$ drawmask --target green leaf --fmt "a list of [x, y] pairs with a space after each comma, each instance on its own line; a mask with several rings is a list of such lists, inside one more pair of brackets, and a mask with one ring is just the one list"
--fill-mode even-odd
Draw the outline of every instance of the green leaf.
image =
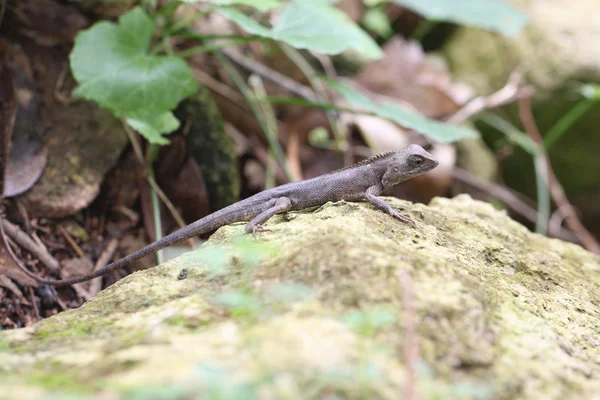
[[363, 25], [369, 30], [375, 33], [384, 38], [388, 38], [394, 33], [384, 9], [377, 7], [379, 8], [371, 8], [366, 11], [363, 17], [362, 21]]
[[273, 31], [277, 39], [285, 42], [297, 48], [308, 49], [328, 54], [339, 54], [350, 47], [369, 59], [377, 59], [382, 57], [383, 52], [372, 38], [352, 21], [340, 10], [324, 2], [316, 0], [296, 0], [293, 4], [283, 10]]
[[263, 26], [252, 19], [243, 13], [237, 10], [230, 8], [223, 8], [219, 9], [219, 13], [223, 15], [223, 16], [239, 25], [243, 30], [253, 35], [274, 39], [273, 35], [270, 29]]
[[[282, 5], [281, 0], [202, 0], [202, 2], [212, 3], [218, 6], [243, 5], [251, 6], [261, 11], [267, 11], [278, 7]], [[195, 3], [200, 1], [198, 0], [181, 0], [182, 2], [187, 3]]]
[[[119, 25], [104, 21], [96, 24], [89, 29], [78, 33], [70, 59], [72, 71], [79, 85], [74, 91], [75, 96], [94, 101], [101, 106], [110, 110], [116, 115], [135, 119], [152, 114], [163, 114], [175, 108], [180, 101], [196, 91], [197, 84], [192, 73], [185, 62], [178, 57], [151, 55], [148, 52], [154, 28], [154, 22], [139, 6], [119, 17]], [[159, 118], [154, 118], [150, 126], [171, 126], [164, 115]], [[147, 123], [149, 118], [142, 118]]]
[[528, 19], [528, 15], [522, 11], [500, 0], [389, 0], [421, 14], [428, 19], [442, 21], [448, 21], [479, 28], [495, 31], [508, 36], [513, 36], [519, 33], [524, 26]]
[[347, 102], [356, 107], [370, 112], [380, 117], [388, 119], [395, 122], [404, 127], [418, 131], [424, 135], [442, 143], [450, 143], [464, 138], [473, 137], [478, 137], [478, 133], [472, 130], [428, 119], [418, 114], [391, 103], [385, 103], [380, 105], [375, 103], [358, 91], [347, 85], [329, 80], [325, 80], [326, 83], [344, 97]]
[[158, 144], [167, 144], [170, 142], [162, 136], [165, 134], [170, 133], [179, 128], [180, 124], [176, 117], [170, 112], [165, 112], [160, 114], [153, 114], [143, 115], [136, 117], [130, 117], [126, 118], [128, 124], [143, 136], [151, 143]]
[[219, 12], [224, 16], [237, 24], [248, 33], [284, 42], [296, 48], [310, 50], [327, 54], [338, 54], [349, 49], [354, 49], [367, 59], [374, 59], [381, 58], [383, 52], [371, 37], [346, 16], [342, 11], [321, 0], [296, 0], [282, 10], [274, 27], [270, 29], [261, 25], [237, 10], [221, 8]]

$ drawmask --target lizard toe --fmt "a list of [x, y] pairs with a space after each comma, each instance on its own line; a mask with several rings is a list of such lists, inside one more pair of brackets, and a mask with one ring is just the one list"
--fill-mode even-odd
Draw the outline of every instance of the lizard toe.
[[255, 239], [257, 237], [256, 233], [259, 232], [271, 232], [271, 230], [263, 227], [262, 225], [258, 224], [257, 224], [252, 227], [252, 233]]
[[408, 215], [400, 213], [395, 210], [392, 210], [391, 215], [396, 218], [412, 227], [416, 227], [416, 224]]

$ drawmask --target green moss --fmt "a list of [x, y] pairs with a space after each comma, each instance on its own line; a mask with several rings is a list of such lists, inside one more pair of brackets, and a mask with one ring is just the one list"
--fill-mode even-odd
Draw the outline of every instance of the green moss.
[[[386, 198], [395, 208], [402, 208], [418, 221], [412, 229], [365, 204], [327, 204], [315, 210], [291, 213], [267, 222], [270, 230], [257, 239], [264, 248], [277, 248], [266, 257], [243, 258], [244, 250], [237, 249], [236, 239], [243, 230], [243, 223], [221, 228], [210, 240], [226, 255], [227, 268], [216, 274], [207, 269], [201, 257], [181, 257], [156, 268], [131, 275], [100, 293], [97, 298], [76, 310], [60, 314], [37, 325], [34, 329], [3, 332], [2, 339], [11, 345], [11, 351], [0, 353], [0, 361], [17, 389], [32, 387], [25, 377], [32, 373], [47, 386], [59, 385], [75, 372], [73, 386], [98, 387], [109, 395], [144, 398], [153, 394], [207, 398], [255, 391], [271, 398], [318, 398], [332, 393], [344, 398], [396, 398], [405, 388], [404, 346], [406, 342], [407, 317], [413, 316], [419, 344], [418, 391], [421, 399], [484, 398], [507, 399], [586, 398], [600, 390], [600, 383], [588, 377], [600, 374], [597, 318], [600, 313], [600, 259], [576, 246], [535, 235], [489, 205], [461, 196], [454, 199], [435, 199], [429, 207]], [[190, 272], [184, 281], [176, 278], [183, 266]], [[412, 287], [412, 302], [406, 304], [405, 293]], [[27, 348], [26, 352], [15, 354], [13, 347]]]
[[36, 385], [49, 390], [53, 391], [87, 393], [92, 393], [94, 389], [81, 384], [76, 373], [44, 372], [33, 372], [25, 377], [25, 382], [32, 385]]
[[67, 337], [81, 337], [92, 336], [100, 332], [106, 332], [106, 328], [111, 324], [106, 321], [95, 322], [91, 321], [87, 322], [81, 321], [71, 321], [72, 323], [67, 326], [51, 322], [47, 319], [40, 323], [35, 330], [35, 335], [37, 339], [42, 339], [50, 337], [54, 338]]

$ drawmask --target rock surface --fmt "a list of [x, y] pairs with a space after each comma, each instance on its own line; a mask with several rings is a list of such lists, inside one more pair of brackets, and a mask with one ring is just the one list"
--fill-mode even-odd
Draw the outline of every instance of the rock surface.
[[[133, 274], [100, 293], [97, 298], [77, 309], [46, 319], [31, 328], [0, 332], [0, 399], [45, 398], [55, 393], [83, 398], [104, 394], [103, 398], [294, 399], [306, 398], [399, 399], [407, 387], [405, 340], [415, 340], [408, 326], [414, 320], [419, 351], [415, 379], [421, 399], [483, 398], [506, 399], [590, 399], [600, 391], [600, 259], [577, 246], [536, 235], [487, 204], [462, 195], [452, 200], [436, 198], [428, 207], [388, 198], [396, 208], [404, 208], [418, 223], [414, 230], [363, 203], [330, 203], [317, 209], [277, 216], [271, 220], [257, 242], [243, 235], [243, 223], [221, 228], [203, 247], [156, 268]], [[187, 279], [177, 280], [182, 268], [187, 268]], [[411, 302], [404, 296], [411, 287], [415, 297]]]

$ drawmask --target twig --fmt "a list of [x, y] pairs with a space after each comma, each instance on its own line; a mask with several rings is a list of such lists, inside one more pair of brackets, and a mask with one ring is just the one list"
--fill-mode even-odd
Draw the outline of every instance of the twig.
[[462, 123], [472, 116], [484, 110], [498, 107], [512, 102], [518, 99], [529, 96], [532, 91], [531, 87], [522, 85], [524, 76], [523, 70], [517, 69], [511, 73], [505, 86], [496, 92], [488, 96], [481, 96], [473, 99], [464, 106], [453, 115], [446, 120], [447, 123], [457, 125]]
[[[312, 66], [302, 55], [299, 51], [290, 46], [282, 43], [280, 47], [286, 55], [300, 70], [308, 80], [319, 102], [328, 102], [335, 105], [335, 100], [331, 88], [323, 83]], [[325, 115], [333, 132], [335, 140], [336, 150], [343, 155], [348, 155], [352, 152], [343, 152], [343, 149], [349, 147], [348, 142], [350, 135], [345, 135], [342, 130], [340, 124], [339, 112], [335, 108], [328, 110], [324, 110]], [[341, 159], [343, 166], [347, 165], [351, 162], [350, 158], [345, 157]], [[329, 73], [335, 74], [334, 70]]]
[[418, 398], [417, 387], [417, 374], [416, 367], [419, 357], [419, 349], [418, 338], [416, 330], [416, 322], [417, 318], [414, 297], [414, 290], [412, 280], [408, 272], [403, 270], [399, 270], [397, 276], [403, 288], [402, 295], [402, 299], [404, 311], [403, 315], [404, 335], [403, 345], [404, 361], [406, 369], [406, 376], [403, 399], [408, 400], [415, 400]]
[[36, 321], [38, 321], [41, 319], [38, 306], [37, 305], [37, 301], [36, 303], [33, 290], [30, 286], [28, 289], [28, 290], [31, 303], [36, 317]]
[[454, 177], [458, 180], [501, 200], [510, 208], [530, 221], [535, 223], [537, 216], [537, 212], [535, 208], [530, 206], [524, 202], [516, 195], [514, 191], [506, 187], [499, 185], [495, 185], [480, 178], [461, 168], [455, 167], [453, 173]]
[[0, 274], [0, 286], [2, 286], [8, 289], [14, 293], [19, 299], [19, 300], [23, 302], [27, 302], [23, 294], [12, 280], [7, 276], [3, 274]]
[[[267, 96], [263, 81], [258, 75], [252, 74], [248, 80], [249, 85], [251, 88], [255, 97], [258, 101], [257, 107], [257, 111], [261, 112], [265, 129], [264, 134], [269, 136], [269, 142], [275, 142], [278, 137], [278, 126], [274, 111], [270, 103], [264, 101]], [[277, 163], [274, 149], [270, 149], [266, 167], [265, 190], [275, 186], [275, 166]]]
[[[529, 86], [523, 86], [524, 72], [518, 69], [511, 73], [505, 86], [491, 95], [478, 97], [472, 100], [448, 119], [446, 123], [458, 125], [462, 123], [472, 116], [484, 110], [495, 108], [529, 96], [533, 89]], [[234, 62], [246, 69], [253, 72], [301, 97], [310, 101], [318, 101], [317, 97], [310, 89], [263, 65], [245, 57], [231, 49], [226, 49], [222, 52]], [[502, 200], [513, 210], [534, 223], [538, 220], [536, 210], [523, 202], [512, 192], [507, 188], [485, 182], [481, 180], [476, 181], [473, 175], [467, 176], [466, 171], [456, 168], [454, 174], [456, 178], [489, 194]], [[575, 241], [582, 238], [579, 233], [575, 239], [571, 231], [558, 228], [554, 225], [549, 233], [553, 236], [566, 240]]]
[[45, 248], [41, 247], [16, 225], [9, 222], [5, 219], [2, 219], [3, 228], [7, 235], [19, 245], [31, 253], [45, 265], [48, 269], [54, 273], [58, 273], [60, 269], [58, 261], [47, 252]]
[[66, 311], [66, 310], [70, 309], [64, 301], [59, 297], [56, 298], [56, 303], [58, 304], [62, 311]]
[[531, 108], [529, 98], [525, 97], [518, 100], [519, 114], [526, 131], [533, 141], [539, 146], [539, 150], [544, 160], [546, 165], [548, 181], [547, 183], [552, 197], [558, 208], [564, 216], [567, 225], [577, 236], [586, 249], [600, 255], [600, 246], [591, 233], [585, 227], [579, 219], [574, 208], [569, 201], [565, 194], [563, 189], [555, 175], [544, 147], [543, 140], [535, 121]]
[[79, 257], [83, 259], [85, 258], [85, 254], [83, 251], [76, 242], [71, 236], [64, 228], [61, 224], [58, 228], [61, 234], [66, 240]]
[[[186, 225], [183, 219], [173, 204], [164, 193], [153, 178], [147, 175], [146, 178], [152, 189], [154, 189], [158, 196], [165, 205], [175, 220], [179, 227], [185, 227]], [[122, 120], [122, 124], [128, 136], [139, 162], [145, 165], [144, 157], [139, 142], [137, 141], [135, 132], [131, 129], [125, 120]], [[192, 248], [196, 248], [198, 246], [198, 242], [194, 238], [190, 238], [188, 241]]]
[[198, 68], [192, 67], [192, 71], [195, 78], [207, 87], [235, 104], [240, 108], [245, 109], [243, 105], [245, 101], [243, 97], [236, 91], [227, 85], [215, 79], [211, 76], [202, 70]]
[[116, 213], [120, 214], [124, 216], [130, 220], [131, 224], [136, 225], [139, 221], [140, 218], [138, 214], [133, 210], [125, 205], [116, 205], [111, 208], [112, 211]]
[[[327, 76], [330, 80], [336, 80], [338, 77], [338, 75], [334, 65], [330, 57], [326, 55], [311, 51], [312, 56], [317, 60], [318, 60], [321, 65]], [[332, 94], [331, 88], [327, 85], [326, 89], [329, 93], [331, 98]]]
[[549, 229], [557, 229], [555, 228], [562, 229], [562, 223], [563, 223], [565, 219], [565, 215], [564, 210], [562, 207], [558, 207], [552, 214], [549, 220]]
[[[338, 81], [338, 74], [332, 61], [330, 57], [326, 55], [314, 52], [310, 52], [320, 63], [323, 68], [328, 79], [332, 81]], [[350, 144], [351, 139], [351, 135], [344, 135], [345, 142], [344, 161], [344, 165], [348, 165], [352, 164], [354, 157], [354, 148]], [[334, 99], [335, 94], [333, 89], [329, 85], [325, 85], [326, 94], [329, 99]], [[337, 108], [339, 112], [344, 111], [342, 106]]]
[[[465, 121], [472, 116], [485, 110], [498, 107], [520, 99], [528, 98], [532, 92], [532, 88], [528, 86], [523, 86], [524, 70], [518, 69], [511, 73], [507, 82], [503, 88], [489, 96], [485, 97], [479, 97], [472, 100], [452, 116], [445, 121], [450, 124], [459, 124]], [[461, 180], [504, 201], [509, 207], [529, 220], [537, 224], [540, 219], [537, 211], [522, 202], [512, 193], [506, 188], [481, 181], [477, 182], [473, 179], [475, 176], [468, 176], [463, 172], [467, 171], [456, 170], [454, 174], [456, 178]], [[550, 235], [566, 240], [579, 242], [578, 238], [573, 238], [572, 232], [553, 226]], [[537, 213], [534, 218], [532, 212]]]
[[303, 175], [302, 170], [299, 153], [300, 149], [300, 139], [298, 131], [296, 124], [291, 125], [293, 126], [288, 126], [287, 132], [288, 136], [286, 151], [286, 155], [287, 157], [290, 170], [296, 180], [302, 180]]
[[255, 97], [248, 85], [234, 66], [222, 53], [215, 53], [215, 57], [217, 61], [226, 72], [241, 92], [250, 108], [256, 120], [260, 126], [271, 149], [275, 155], [279, 165], [284, 171], [289, 182], [292, 181], [293, 177], [290, 172], [285, 155], [278, 140], [267, 133], [268, 129], [265, 121], [255, 101]]
[[74, 103], [77, 99], [73, 98], [68, 91], [62, 92], [61, 89], [62, 89], [68, 74], [68, 67], [66, 64], [61, 70], [61, 71], [55, 85], [53, 94], [56, 100], [58, 100], [61, 104], [68, 105]]
[[[109, 242], [105, 249], [100, 256], [97, 261], [92, 272], [102, 268], [106, 266], [114, 255], [115, 252], [118, 246], [118, 241], [114, 238], [109, 241]], [[98, 277], [90, 280], [89, 291], [91, 296], [94, 297], [100, 292], [102, 283], [102, 277]]]
[[244, 56], [235, 50], [226, 48], [222, 50], [222, 54], [232, 61], [248, 71], [255, 73], [263, 78], [272, 82], [300, 97], [310, 101], [317, 102], [318, 98], [313, 91], [309, 88], [266, 66]]
[[72, 286], [72, 287], [75, 291], [77, 294], [77, 296], [85, 300], [86, 301], [90, 301], [93, 297], [87, 289], [85, 288], [83, 283], [78, 283], [73, 285]]

